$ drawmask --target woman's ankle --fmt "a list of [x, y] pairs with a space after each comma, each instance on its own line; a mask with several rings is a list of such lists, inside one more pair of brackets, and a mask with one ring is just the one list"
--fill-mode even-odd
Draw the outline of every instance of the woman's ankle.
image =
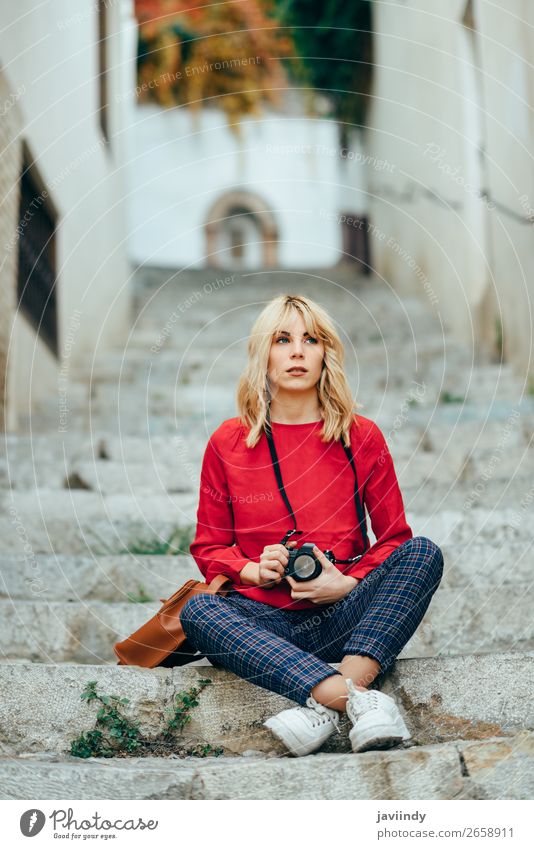
[[[343, 676], [340, 674], [327, 677], [313, 687], [310, 693], [316, 701], [324, 706], [341, 712], [345, 712], [348, 695], [347, 685]], [[365, 692], [366, 688], [355, 684], [357, 689]]]

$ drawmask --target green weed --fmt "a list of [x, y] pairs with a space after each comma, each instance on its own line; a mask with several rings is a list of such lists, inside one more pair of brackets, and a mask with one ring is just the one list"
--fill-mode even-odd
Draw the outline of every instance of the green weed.
[[496, 362], [503, 363], [505, 359], [503, 326], [500, 317], [495, 317], [495, 340]]
[[192, 746], [185, 746], [180, 740], [185, 727], [191, 720], [191, 710], [199, 704], [198, 697], [204, 688], [213, 682], [209, 679], [200, 679], [198, 685], [176, 694], [174, 698], [174, 704], [164, 728], [151, 739], [141, 737], [139, 722], [127, 718], [122, 712], [122, 708], [129, 704], [129, 700], [115, 695], [100, 695], [97, 691], [97, 681], [89, 681], [80, 697], [88, 703], [95, 701], [100, 703], [96, 717], [95, 728], [78, 736], [70, 743], [70, 754], [79, 758], [100, 757], [108, 758], [118, 756], [168, 754], [171, 750], [182, 756], [206, 757], [210, 755], [221, 756], [225, 750], [221, 747], [215, 747], [204, 741]]
[[155, 538], [151, 540], [139, 540], [130, 544], [126, 549], [122, 549], [120, 553], [125, 554], [152, 555], [170, 555], [189, 554], [189, 547], [194, 538], [195, 529], [193, 525], [189, 525], [176, 528], [167, 539]]
[[465, 402], [465, 398], [461, 396], [456, 395], [446, 390], [441, 393], [439, 400], [441, 404], [460, 404]]
[[133, 592], [127, 593], [127, 597], [130, 602], [135, 603], [140, 603], [151, 602], [155, 600], [147, 594], [143, 586], [139, 585], [138, 587], [137, 594]]

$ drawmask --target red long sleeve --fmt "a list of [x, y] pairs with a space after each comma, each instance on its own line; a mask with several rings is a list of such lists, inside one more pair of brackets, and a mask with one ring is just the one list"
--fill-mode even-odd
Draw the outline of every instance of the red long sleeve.
[[195, 539], [189, 548], [208, 584], [217, 574], [225, 574], [233, 580], [239, 580], [239, 573], [249, 560], [235, 544], [234, 519], [228, 488], [228, 484], [223, 465], [210, 438], [204, 455], [201, 473], [199, 506], [197, 514], [197, 526]]
[[370, 518], [372, 530], [377, 542], [370, 547], [358, 563], [346, 573], [356, 578], [362, 578], [379, 565], [400, 545], [414, 536], [406, 520], [404, 506], [392, 458], [384, 436], [375, 423], [373, 430], [374, 440], [370, 447], [370, 454], [375, 458], [364, 488], [364, 503]]
[[[245, 445], [247, 431], [238, 418], [225, 420], [210, 437], [202, 464], [196, 534], [190, 550], [207, 581], [221, 573], [230, 577], [239, 592], [270, 605], [292, 609], [317, 606], [308, 600], [294, 601], [287, 580], [268, 588], [242, 584], [238, 575], [247, 562], [258, 562], [265, 546], [278, 543], [293, 525], [278, 489], [265, 433], [253, 449]], [[339, 560], [350, 559], [363, 551], [363, 542], [359, 528], [354, 501], [354, 475], [341, 443], [321, 441], [322, 421], [292, 425], [273, 422], [273, 434], [285, 488], [301, 531], [297, 544], [313, 542], [322, 550], [331, 549]], [[387, 558], [399, 545], [413, 535], [406, 522], [402, 499], [389, 450], [379, 427], [366, 417], [355, 415], [351, 436], [352, 451], [358, 474], [360, 496], [369, 514], [376, 542], [354, 566], [339, 564], [340, 571], [361, 579]]]

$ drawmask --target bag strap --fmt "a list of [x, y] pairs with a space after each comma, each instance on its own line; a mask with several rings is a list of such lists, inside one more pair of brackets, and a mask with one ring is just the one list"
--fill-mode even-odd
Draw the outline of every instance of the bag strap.
[[[296, 519], [285, 490], [281, 474], [279, 460], [276, 451], [273, 439], [269, 408], [267, 412], [265, 431], [269, 446], [272, 462], [274, 469], [279, 491], [290, 514], [294, 523], [296, 530], [297, 526]], [[354, 497], [357, 517], [364, 545], [364, 552], [368, 549], [370, 545], [367, 530], [365, 514], [359, 494], [358, 481], [356, 466], [353, 458], [351, 449], [342, 439], [342, 445], [351, 465], [354, 475], [355, 480], [354, 489]], [[351, 561], [335, 561], [341, 563]]]
[[208, 586], [209, 588], [209, 592], [217, 593], [225, 583], [233, 584], [231, 580], [227, 575], [221, 574], [217, 574], [212, 580]]

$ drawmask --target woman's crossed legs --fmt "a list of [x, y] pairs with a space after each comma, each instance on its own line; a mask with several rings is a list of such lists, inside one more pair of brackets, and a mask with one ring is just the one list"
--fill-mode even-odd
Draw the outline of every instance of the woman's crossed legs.
[[[271, 607], [235, 592], [226, 597], [206, 594], [195, 596], [182, 608], [181, 621], [187, 637], [214, 665], [220, 665], [252, 683], [278, 693], [304, 706], [311, 692], [318, 703], [344, 711], [347, 692], [345, 678], [351, 678], [362, 690], [389, 667], [416, 630], [441, 579], [443, 559], [440, 549], [426, 537], [415, 537], [402, 544], [378, 567], [369, 574], [346, 596], [334, 604], [301, 610], [287, 610]], [[328, 664], [340, 661], [339, 672]]]

